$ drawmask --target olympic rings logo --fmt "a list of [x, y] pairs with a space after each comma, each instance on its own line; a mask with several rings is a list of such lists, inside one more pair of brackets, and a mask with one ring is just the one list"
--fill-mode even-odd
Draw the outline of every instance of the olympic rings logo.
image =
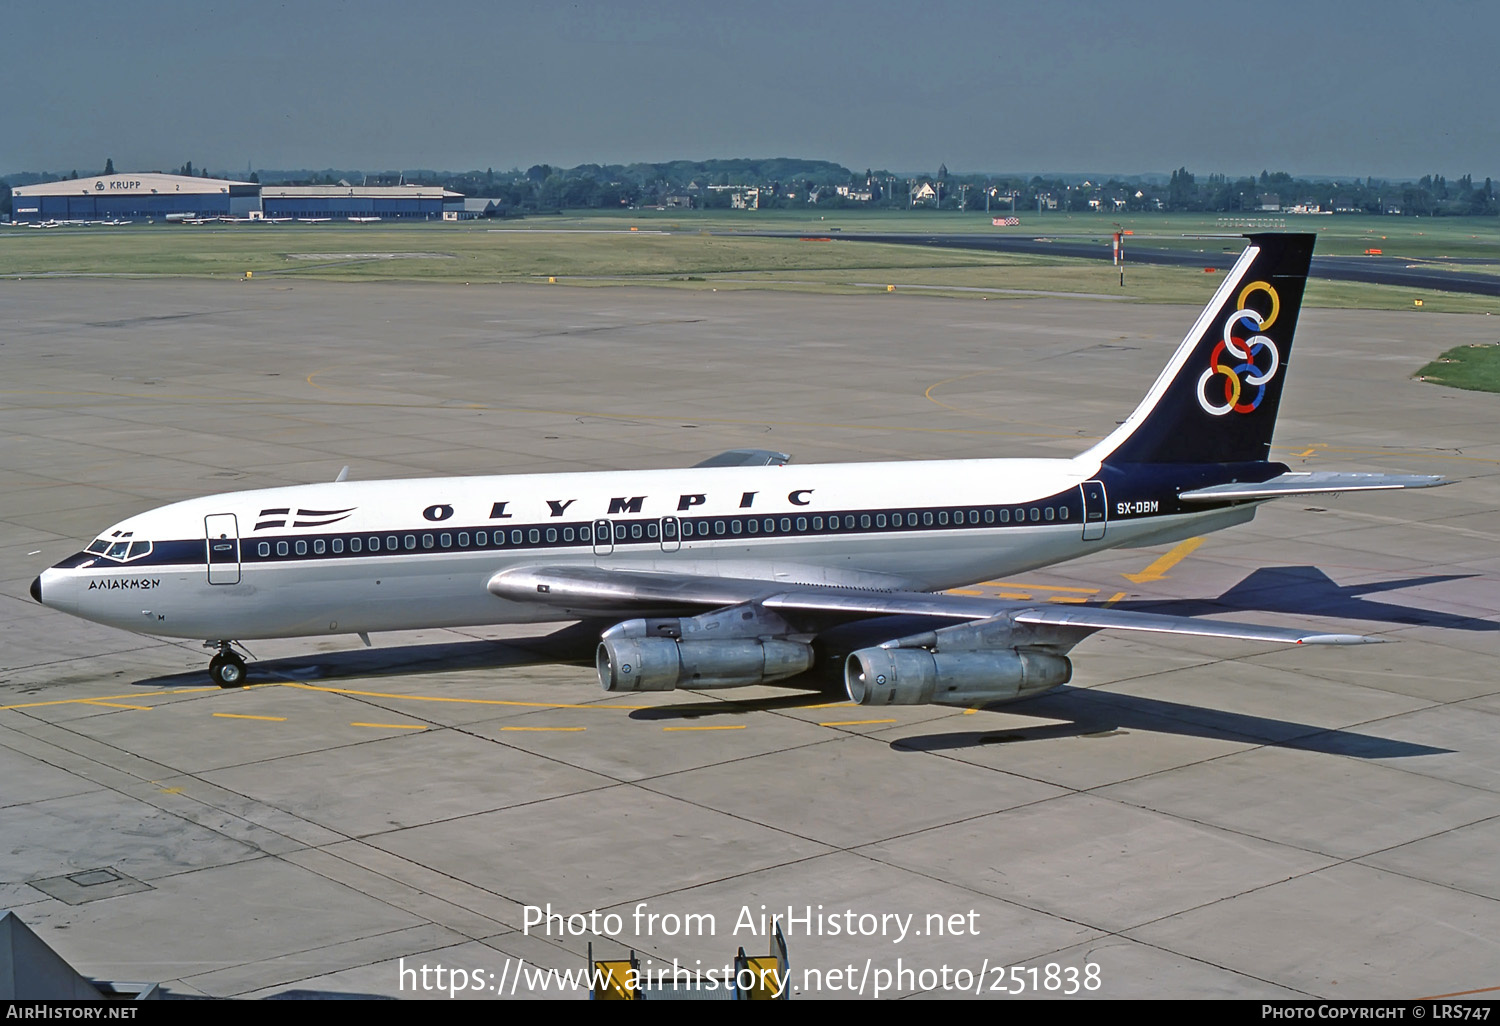
[[[1225, 321], [1221, 340], [1212, 351], [1209, 369], [1204, 372], [1198, 381], [1198, 401], [1204, 410], [1213, 416], [1223, 416], [1231, 412], [1246, 414], [1258, 408], [1265, 396], [1266, 385], [1276, 374], [1280, 365], [1279, 351], [1273, 341], [1261, 332], [1275, 324], [1280, 312], [1279, 294], [1266, 281], [1253, 281], [1238, 294], [1237, 307]], [[1246, 307], [1247, 298], [1257, 292], [1264, 292], [1270, 299], [1270, 312], [1265, 315]], [[1212, 384], [1215, 378], [1222, 378], [1222, 403], [1215, 402], [1219, 389]]]

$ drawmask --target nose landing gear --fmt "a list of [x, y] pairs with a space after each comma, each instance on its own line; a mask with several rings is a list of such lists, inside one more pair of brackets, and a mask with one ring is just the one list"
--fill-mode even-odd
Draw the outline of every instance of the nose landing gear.
[[246, 664], [244, 659], [233, 650], [231, 641], [211, 641], [205, 643], [205, 647], [213, 648], [217, 646], [218, 652], [209, 663], [209, 673], [215, 684], [222, 688], [234, 688], [244, 685], [246, 677]]

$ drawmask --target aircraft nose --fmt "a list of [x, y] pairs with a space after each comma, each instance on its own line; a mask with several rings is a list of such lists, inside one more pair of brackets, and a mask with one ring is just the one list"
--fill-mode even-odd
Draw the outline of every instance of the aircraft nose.
[[41, 579], [39, 575], [32, 583], [30, 587], [30, 594], [36, 602], [42, 603], [42, 598]]

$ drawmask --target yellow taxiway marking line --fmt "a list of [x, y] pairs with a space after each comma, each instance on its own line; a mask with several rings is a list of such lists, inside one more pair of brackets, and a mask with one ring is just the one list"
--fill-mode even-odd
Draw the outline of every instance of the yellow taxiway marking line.
[[[102, 696], [94, 698], [76, 698], [35, 702], [0, 706], [0, 711], [70, 704], [103, 704], [111, 700], [141, 697], [141, 691], [129, 694]], [[216, 688], [202, 688], [200, 689], [188, 689], [164, 692], [148, 692], [148, 694], [172, 694], [191, 693], [197, 691], [217, 691], [222, 689]], [[123, 706], [127, 708], [153, 708], [137, 706]]]
[[1125, 578], [1135, 583], [1144, 583], [1163, 579], [1168, 571], [1198, 548], [1205, 540], [1201, 537], [1186, 539], [1147, 566], [1144, 570], [1136, 574], [1122, 574]]
[[802, 708], [811, 710], [837, 708], [851, 708], [855, 707], [855, 703], [846, 701], [804, 706]]
[[185, 788], [178, 786], [166, 788], [160, 788], [160, 793], [167, 794], [179, 794], [184, 793]]
[[1090, 600], [1086, 597], [1076, 596], [1051, 596], [1047, 598], [1047, 602], [1060, 603], [1084, 604]]
[[822, 722], [818, 724], [827, 727], [832, 727], [881, 724], [894, 723], [899, 722], [895, 719], [873, 719], [869, 720], [840, 721]]
[[1116, 593], [1103, 603], [1103, 606], [1108, 607], [1113, 605], [1122, 599], [1126, 597], [1127, 593], [1122, 591]]
[[109, 702], [98, 700], [84, 700], [79, 704], [84, 704], [114, 708], [149, 711], [154, 707]]
[[428, 725], [405, 724], [392, 724], [361, 722], [351, 722], [349, 726], [382, 729], [413, 730], [424, 730], [428, 729]]
[[505, 706], [510, 707], [575, 709], [588, 710], [595, 709], [633, 711], [647, 707], [616, 705], [553, 703], [437, 696], [405, 695], [312, 685], [301, 682], [281, 682], [279, 686], [336, 694], [405, 700]]
[[955, 588], [950, 590], [946, 593], [958, 595], [979, 596], [983, 594], [982, 590], [972, 589], [961, 589]]
[[665, 731], [673, 732], [678, 731], [714, 731], [746, 729], [747, 725], [743, 724], [736, 725], [683, 726], [670, 726], [661, 728]]
[[215, 717], [277, 722], [282, 722], [286, 721], [287, 717], [267, 716], [216, 712], [211, 714]]
[[1313, 443], [1305, 450], [1301, 452], [1288, 454], [1294, 457], [1304, 458], [1312, 456], [1316, 454], [1318, 449], [1325, 449], [1329, 446], [1325, 443]]
[[1073, 592], [1093, 594], [1098, 592], [1102, 589], [1072, 586], [1052, 586], [1036, 584], [1025, 584], [1017, 582], [987, 581], [981, 584], [990, 587], [1059, 592]]
[[585, 731], [587, 727], [545, 727], [523, 726], [506, 726], [499, 728], [503, 731], [530, 732], [578, 732]]

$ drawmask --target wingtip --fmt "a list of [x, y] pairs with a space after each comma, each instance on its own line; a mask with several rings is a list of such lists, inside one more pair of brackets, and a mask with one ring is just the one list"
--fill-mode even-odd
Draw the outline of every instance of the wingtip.
[[1370, 636], [1346, 634], [1322, 634], [1318, 635], [1311, 635], [1298, 639], [1297, 644], [1328, 645], [1346, 645], [1384, 643], [1389, 639]]

